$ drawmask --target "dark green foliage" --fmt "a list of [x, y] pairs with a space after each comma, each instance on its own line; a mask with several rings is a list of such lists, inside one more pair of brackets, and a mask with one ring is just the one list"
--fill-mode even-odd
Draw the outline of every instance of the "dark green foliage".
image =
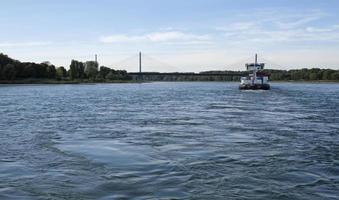
[[0, 53], [0, 66], [4, 66], [8, 64], [13, 63], [16, 61], [12, 59], [7, 56], [7, 55]]
[[92, 80], [96, 80], [95, 79], [98, 73], [98, 63], [94, 61], [87, 61], [85, 64], [85, 72], [88, 78]]
[[10, 58], [6, 55], [2, 54], [0, 54], [0, 79], [3, 80], [28, 79], [26, 78], [47, 79], [54, 79], [56, 76], [56, 72], [55, 67], [48, 62], [40, 63], [42, 64], [30, 63], [22, 63], [16, 60]]
[[323, 70], [322, 74], [322, 78], [320, 79], [325, 80], [331, 80], [331, 74], [335, 73], [334, 72], [334, 70], [324, 69], [326, 70]]
[[81, 79], [85, 78], [85, 67], [84, 63], [74, 60], [72, 60], [71, 63], [69, 73], [69, 75], [72, 80], [75, 79]]
[[331, 75], [331, 80], [339, 80], [339, 71], [337, 71], [333, 73]]
[[56, 77], [59, 81], [60, 80], [67, 77], [67, 72], [65, 68], [61, 66], [62, 67], [58, 67], [56, 70]]
[[[136, 73], [133, 74], [133, 79], [138, 80], [140, 79], [146, 81], [239, 81], [241, 76], [244, 76], [248, 75], [248, 72], [240, 71], [205, 71], [207, 72], [194, 73], [196, 74], [190, 73], [143, 73], [142, 77]], [[277, 81], [339, 81], [339, 70], [325, 69], [314, 68], [310, 69], [303, 68], [298, 70], [263, 70], [270, 75], [270, 80]]]
[[[68, 73], [64, 67], [59, 67], [56, 69], [54, 65], [47, 61], [39, 64], [35, 63], [26, 62], [22, 62], [12, 59], [6, 55], [0, 53], [0, 80], [8, 81], [24, 79], [49, 79], [64, 80], [75, 79], [81, 81], [88, 78], [92, 81], [100, 82], [104, 82], [114, 80], [131, 80], [126, 71], [124, 70], [114, 70], [104, 66], [100, 67], [100, 71], [98, 71], [98, 63], [94, 61], [88, 61], [84, 63], [74, 60], [72, 60]], [[109, 73], [111, 77], [108, 79], [106, 78]]]
[[264, 70], [270, 74], [270, 79], [274, 81], [338, 81], [339, 79], [339, 70], [325, 69], [314, 68], [310, 69], [302, 68], [304, 69], [296, 70]]
[[16, 73], [15, 66], [13, 65], [16, 61], [8, 57], [8, 56], [1, 53], [0, 54], [0, 80], [13, 80], [13, 78], [15, 78]]
[[56, 69], [54, 65], [51, 65], [47, 67], [47, 77], [51, 79], [55, 79], [56, 77]]
[[3, 67], [2, 72], [2, 76], [6, 78], [8, 80], [14, 80], [16, 75], [16, 73], [15, 66], [12, 64], [7, 64]]
[[104, 80], [106, 77], [112, 69], [109, 68], [104, 66], [101, 66], [100, 69], [100, 73], [99, 71], [100, 78], [101, 76]]
[[103, 68], [106, 74], [105, 78], [108, 80], [131, 80], [131, 78], [128, 74], [127, 71], [123, 70], [118, 70], [110, 69], [106, 67], [101, 67], [102, 70]]

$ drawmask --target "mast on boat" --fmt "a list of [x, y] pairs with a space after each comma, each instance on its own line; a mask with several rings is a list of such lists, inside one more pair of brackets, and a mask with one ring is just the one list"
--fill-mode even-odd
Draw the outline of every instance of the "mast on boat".
[[252, 85], [254, 85], [256, 81], [257, 77], [257, 67], [258, 63], [257, 60], [258, 62], [257, 57], [258, 59], [257, 54], [255, 54], [255, 61], [253, 71], [253, 76]]

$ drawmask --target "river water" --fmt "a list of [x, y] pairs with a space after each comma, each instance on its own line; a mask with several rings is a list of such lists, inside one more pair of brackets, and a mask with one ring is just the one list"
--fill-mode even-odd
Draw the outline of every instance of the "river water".
[[160, 83], [128, 84], [61, 85], [0, 85], [0, 199], [339, 199], [339, 84], [305, 84], [279, 83], [273, 84], [271, 91], [239, 91], [237, 83]]

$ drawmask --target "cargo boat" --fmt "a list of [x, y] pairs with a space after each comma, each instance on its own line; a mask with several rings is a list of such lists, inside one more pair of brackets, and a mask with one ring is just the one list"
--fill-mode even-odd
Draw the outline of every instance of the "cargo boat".
[[266, 63], [258, 63], [258, 57], [256, 53], [255, 58], [255, 62], [253, 63], [248, 63], [245, 65], [246, 69], [249, 73], [249, 75], [245, 77], [241, 77], [241, 82], [239, 86], [240, 91], [241, 90], [268, 90], [270, 89], [269, 80], [269, 76], [267, 73], [263, 72], [265, 64]]

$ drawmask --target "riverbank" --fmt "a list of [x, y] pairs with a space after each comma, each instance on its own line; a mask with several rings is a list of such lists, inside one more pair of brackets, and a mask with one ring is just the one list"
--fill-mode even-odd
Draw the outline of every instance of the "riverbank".
[[[235, 83], [239, 81], [191, 81], [187, 80], [179, 81], [151, 81], [131, 80], [113, 80], [95, 81], [86, 79], [82, 80], [83, 79], [73, 80], [65, 80], [45, 79], [22, 79], [18, 80], [0, 80], [0, 84], [88, 84], [105, 83], [109, 83], [107, 84], [114, 83], [136, 83], [157, 82], [226, 82], [231, 82]], [[282, 81], [278, 80], [280, 81], [269, 81], [272, 83], [311, 83], [318, 84], [325, 83], [323, 84], [330, 83], [339, 83], [339, 81], [333, 80], [321, 80], [313, 81], [315, 80], [310, 81], [306, 80], [299, 80], [295, 81], [291, 80]]]
[[107, 80], [101, 81], [83, 80], [64, 80], [46, 79], [23, 79], [19, 80], [2, 80], [1, 79], [0, 84], [83, 84], [106, 83], [138, 83], [141, 81], [129, 80]]
[[316, 84], [320, 84], [325, 83], [323, 84], [330, 83], [339, 83], [339, 80], [290, 80], [282, 81], [278, 80], [280, 81], [270, 81], [270, 83], [305, 83]]

